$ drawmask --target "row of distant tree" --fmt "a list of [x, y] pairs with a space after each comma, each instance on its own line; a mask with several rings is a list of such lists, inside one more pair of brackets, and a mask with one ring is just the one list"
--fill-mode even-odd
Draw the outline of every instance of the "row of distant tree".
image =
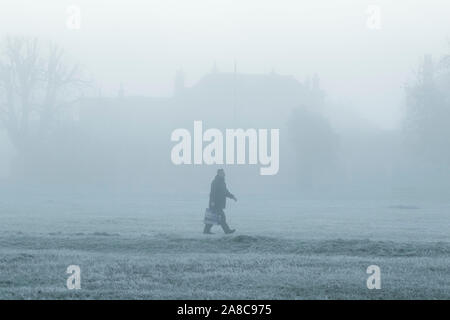
[[[80, 67], [66, 59], [63, 49], [55, 45], [44, 46], [36, 39], [21, 37], [9, 37], [0, 42], [0, 127], [5, 129], [17, 153], [16, 166], [32, 165], [35, 153], [49, 146], [53, 148], [52, 141], [57, 141], [61, 115], [82, 96], [82, 92], [90, 86], [90, 82], [86, 80]], [[401, 133], [402, 141], [401, 146], [403, 157], [402, 162], [409, 164], [411, 168], [423, 167], [447, 169], [450, 167], [450, 149], [448, 143], [450, 136], [450, 127], [447, 122], [450, 117], [450, 56], [444, 56], [434, 62], [430, 56], [426, 56], [418, 67], [416, 76], [406, 88], [406, 111]], [[325, 117], [318, 111], [324, 103], [323, 95], [318, 94], [314, 101], [308, 101], [309, 105], [301, 105], [293, 112], [288, 122], [290, 141], [296, 152], [295, 166], [299, 181], [303, 182], [306, 187], [313, 183], [335, 179], [340, 167], [339, 156], [340, 140]]]
[[[403, 179], [405, 184], [421, 184], [428, 187], [432, 183], [438, 184], [449, 183], [450, 169], [450, 55], [446, 55], [433, 62], [432, 55], [426, 55], [419, 64], [414, 76], [405, 88], [405, 106], [404, 118], [398, 131], [391, 133], [391, 139], [367, 140], [368, 147], [352, 146], [344, 151], [341, 146], [352, 142], [345, 141], [334, 131], [329, 122], [319, 111], [324, 101], [319, 99], [315, 104], [301, 106], [294, 111], [289, 121], [290, 136], [297, 152], [296, 167], [299, 184], [307, 188], [335, 184], [339, 181], [338, 185], [345, 184], [346, 171], [355, 171], [349, 175], [364, 176], [360, 179], [369, 183], [370, 170], [377, 166], [383, 166], [382, 162], [386, 163], [384, 182], [395, 183]], [[365, 162], [365, 168], [357, 174], [355, 168], [347, 168], [355, 164], [348, 160], [351, 156]], [[380, 181], [380, 170], [374, 170], [373, 175]], [[381, 158], [377, 153], [386, 152]], [[386, 144], [381, 147], [374, 144]], [[388, 159], [378, 160], [383, 157]]]

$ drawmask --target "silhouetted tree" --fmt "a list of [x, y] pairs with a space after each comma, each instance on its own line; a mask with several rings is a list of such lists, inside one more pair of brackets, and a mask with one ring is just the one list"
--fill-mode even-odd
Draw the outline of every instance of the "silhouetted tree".
[[293, 147], [297, 155], [295, 161], [299, 184], [301, 186], [308, 189], [313, 188], [313, 189], [331, 185], [336, 178], [336, 171], [338, 139], [326, 118], [315, 110], [311, 110], [304, 107], [301, 107], [294, 110], [288, 122], [289, 134]]
[[55, 45], [50, 45], [44, 50], [37, 39], [22, 37], [7, 37], [0, 44], [0, 123], [7, 131], [12, 142], [20, 156], [24, 156], [29, 148], [45, 138], [51, 132], [59, 113], [78, 99], [81, 88], [87, 83], [81, 79], [81, 73], [78, 65], [65, 62], [63, 49]]
[[446, 60], [444, 58], [441, 63], [436, 65], [432, 60], [431, 56], [427, 54], [420, 65], [416, 78], [413, 83], [406, 88], [406, 115], [404, 128], [406, 145], [410, 154], [414, 161], [423, 163], [427, 163], [434, 167], [440, 164], [449, 165], [450, 157], [448, 146], [448, 142], [450, 138], [450, 130], [448, 124], [448, 120], [450, 116], [450, 111], [448, 83], [445, 79], [448, 72], [444, 68]]

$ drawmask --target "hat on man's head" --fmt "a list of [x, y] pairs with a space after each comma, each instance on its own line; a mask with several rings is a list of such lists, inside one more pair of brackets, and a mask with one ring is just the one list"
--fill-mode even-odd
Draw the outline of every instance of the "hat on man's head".
[[224, 174], [224, 170], [222, 169], [218, 169], [217, 172], [217, 174]]

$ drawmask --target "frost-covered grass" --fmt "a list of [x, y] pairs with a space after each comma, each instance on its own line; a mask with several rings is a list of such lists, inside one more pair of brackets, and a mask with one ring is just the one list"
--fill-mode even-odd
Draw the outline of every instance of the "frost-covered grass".
[[[0, 296], [4, 299], [16, 298], [33, 299], [177, 299], [283, 299], [450, 299], [450, 281], [449, 277], [450, 247], [449, 243], [404, 243], [361, 240], [326, 240], [306, 241], [247, 236], [246, 235], [188, 238], [160, 235], [156, 237], [143, 236], [129, 237], [105, 234], [48, 235], [30, 236], [21, 234], [1, 238], [2, 245], [0, 263]], [[368, 290], [366, 286], [366, 268], [374, 263], [382, 269], [382, 290]], [[82, 290], [67, 290], [66, 285], [66, 267], [72, 264], [81, 266]]]
[[[362, 201], [298, 200], [275, 197], [256, 197], [241, 195], [238, 203], [231, 203], [226, 212], [231, 225], [239, 230], [235, 235], [225, 236], [217, 226], [212, 237], [200, 234], [206, 194], [184, 196], [144, 194], [137, 192], [106, 192], [54, 190], [16, 190], [2, 186], [0, 202], [0, 298], [49, 299], [178, 299], [263, 299], [431, 299], [450, 299], [450, 233], [449, 220], [450, 206], [447, 202], [404, 200]], [[73, 264], [81, 266], [81, 290], [67, 290], [66, 285], [66, 267]], [[368, 290], [366, 268], [374, 264], [381, 268], [382, 290]]]

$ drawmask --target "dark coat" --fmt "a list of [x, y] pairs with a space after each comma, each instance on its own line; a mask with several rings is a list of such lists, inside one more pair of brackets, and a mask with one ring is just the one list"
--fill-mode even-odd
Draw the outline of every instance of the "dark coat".
[[224, 179], [225, 178], [217, 175], [216, 176], [212, 182], [211, 185], [210, 197], [209, 206], [212, 209], [224, 209], [226, 205], [226, 198], [228, 198], [235, 199], [234, 195], [229, 192], [226, 186], [226, 184]]

